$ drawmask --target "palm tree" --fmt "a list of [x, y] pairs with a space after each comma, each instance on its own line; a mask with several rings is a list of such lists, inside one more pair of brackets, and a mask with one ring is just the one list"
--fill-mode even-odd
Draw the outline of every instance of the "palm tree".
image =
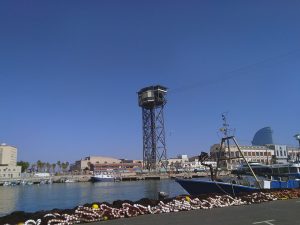
[[55, 171], [56, 163], [53, 163], [51, 164], [52, 168], [52, 172], [55, 173]]
[[62, 171], [64, 174], [66, 166], [66, 165], [63, 161], [61, 164]]
[[70, 162], [66, 162], [66, 168], [67, 170], [70, 164], [68, 163]]
[[36, 163], [37, 167], [37, 171], [40, 172], [42, 167], [42, 163], [41, 160], [38, 160]]
[[66, 172], [69, 165], [69, 162], [63, 162], [62, 165], [62, 169], [64, 173]]
[[46, 163], [45, 162], [41, 162], [41, 168], [42, 172], [45, 172], [45, 167]]
[[61, 162], [60, 161], [56, 161], [58, 162], [56, 163], [58, 168], [59, 173], [61, 169]]
[[31, 164], [31, 172], [35, 172], [36, 170], [36, 164]]
[[51, 167], [51, 165], [48, 161], [46, 164], [47, 171], [49, 174]]

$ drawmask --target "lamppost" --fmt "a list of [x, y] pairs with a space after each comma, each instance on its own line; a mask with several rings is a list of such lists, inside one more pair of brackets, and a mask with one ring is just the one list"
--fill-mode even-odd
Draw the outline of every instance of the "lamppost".
[[299, 162], [300, 152], [299, 154], [300, 146], [300, 134], [299, 133], [295, 135], [294, 136], [299, 143], [299, 146], [296, 158], [297, 162]]

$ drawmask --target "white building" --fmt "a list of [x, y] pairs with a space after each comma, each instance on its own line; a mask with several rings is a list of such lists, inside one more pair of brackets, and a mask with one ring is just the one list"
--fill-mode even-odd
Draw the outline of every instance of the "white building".
[[287, 146], [285, 145], [276, 145], [272, 144], [274, 145], [267, 145], [270, 149], [274, 150], [274, 152], [276, 163], [282, 164], [283, 163], [287, 163], [288, 159], [288, 155]]
[[3, 144], [0, 145], [0, 179], [12, 178], [16, 178], [20, 177], [21, 173], [21, 166], [16, 166], [17, 162], [17, 148], [7, 145], [3, 143]]
[[300, 151], [299, 147], [297, 147], [287, 146], [288, 159], [293, 162], [298, 161], [300, 160]]
[[[197, 171], [206, 171], [209, 169], [201, 164], [198, 159], [197, 157], [188, 158], [188, 156], [186, 155], [178, 155], [177, 158], [172, 158], [168, 159], [168, 170], [171, 171], [177, 171], [181, 172], [188, 171], [192, 172]], [[213, 167], [214, 169], [216, 166], [216, 162], [214, 161], [208, 161], [204, 162], [207, 164], [211, 164]]]
[[[200, 161], [196, 158], [193, 160], [188, 162], [184, 162], [183, 164], [183, 168], [186, 170], [193, 172], [209, 171], [208, 170], [210, 169], [206, 166], [202, 165]], [[204, 163], [207, 165], [212, 165], [213, 168], [216, 168], [217, 163], [214, 161], [205, 161]]]
[[[257, 162], [265, 164], [271, 164], [274, 157], [274, 150], [269, 148], [266, 146], [239, 146], [245, 158], [248, 162]], [[226, 146], [222, 152], [221, 150], [221, 153], [220, 158], [224, 159], [228, 159], [227, 161], [225, 160], [220, 161], [220, 166], [224, 168], [231, 169], [238, 167], [242, 162], [243, 164], [244, 160], [241, 155], [236, 146], [234, 145], [230, 145], [230, 148]], [[211, 147], [210, 151], [211, 157], [215, 160], [217, 160], [219, 152], [220, 146], [220, 144], [215, 144]], [[229, 154], [229, 149], [230, 149], [230, 153]]]

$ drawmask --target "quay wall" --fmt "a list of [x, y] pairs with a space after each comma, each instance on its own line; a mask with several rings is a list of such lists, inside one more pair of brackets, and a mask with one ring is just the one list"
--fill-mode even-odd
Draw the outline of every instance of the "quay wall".
[[[210, 175], [206, 172], [198, 172], [196, 173], [184, 173], [172, 174], [162, 173], [158, 174], [152, 173], [144, 174], [130, 173], [126, 173], [120, 174], [120, 181], [128, 181], [149, 180], [171, 179], [180, 178], [191, 178], [206, 177]], [[86, 182], [90, 181], [91, 175], [58, 175], [60, 176], [38, 177], [34, 177], [34, 176], [23, 178], [12, 178], [0, 179], [0, 185], [2, 185], [6, 182], [21, 182], [19, 181], [31, 182], [35, 184], [44, 181], [50, 181], [54, 183], [64, 183], [66, 180], [78, 182]], [[227, 175], [229, 174], [224, 172], [219, 175]]]

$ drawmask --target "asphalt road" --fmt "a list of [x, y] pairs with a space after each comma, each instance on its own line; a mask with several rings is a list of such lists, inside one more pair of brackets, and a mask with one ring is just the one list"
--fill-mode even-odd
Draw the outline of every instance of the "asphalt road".
[[89, 225], [158, 225], [256, 225], [300, 225], [300, 199], [287, 200], [275, 201], [265, 203], [243, 206], [235, 206], [223, 208], [216, 208], [209, 210], [196, 210], [174, 213], [151, 215], [145, 215], [132, 218], [127, 218], [93, 223], [89, 223]]

